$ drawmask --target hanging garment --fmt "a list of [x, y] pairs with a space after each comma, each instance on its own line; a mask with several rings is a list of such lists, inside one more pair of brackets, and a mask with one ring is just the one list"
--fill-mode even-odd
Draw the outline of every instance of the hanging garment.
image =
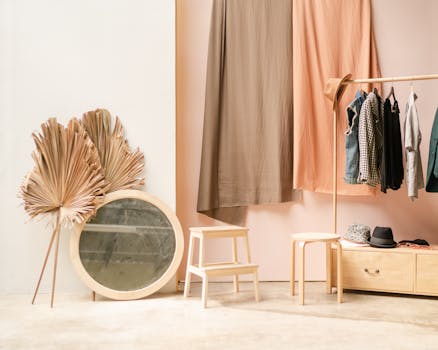
[[244, 206], [251, 204], [284, 202], [292, 200], [293, 145], [292, 62], [292, 0], [237, 1], [215, 0], [213, 4], [209, 44], [202, 151], [197, 211], [231, 223], [236, 220], [221, 214], [226, 208]]
[[[372, 24], [371, 0], [352, 1], [348, 0], [293, 0], [293, 7], [294, 114], [294, 187], [317, 192], [332, 193], [332, 154], [333, 150], [332, 131], [332, 103], [324, 95], [324, 88], [328, 78], [342, 77], [349, 73], [354, 77], [380, 77]], [[350, 185], [343, 181], [345, 160], [344, 131], [348, 128], [344, 117], [339, 119], [337, 133], [339, 142], [337, 143], [338, 165], [338, 194], [361, 195], [374, 193], [375, 189], [365, 185]], [[353, 101], [355, 90], [349, 85], [339, 106], [339, 111], [345, 111], [348, 102]]]
[[420, 151], [420, 147], [422, 135], [419, 126], [419, 120], [417, 110], [415, 103], [417, 96], [414, 92], [411, 92], [409, 96], [406, 108], [405, 131], [405, 140], [404, 140], [406, 155], [406, 178], [408, 197], [413, 201], [418, 198], [418, 189], [424, 188], [424, 181], [423, 177], [421, 156]]
[[357, 184], [357, 180], [359, 175], [359, 154], [358, 131], [359, 116], [362, 105], [367, 96], [367, 95], [364, 91], [358, 90], [353, 101], [348, 106], [346, 110], [348, 127], [345, 133], [346, 162], [345, 165], [345, 174], [344, 179], [346, 183], [353, 184]]
[[392, 88], [391, 93], [394, 99], [394, 103], [392, 105], [389, 97], [385, 99], [383, 118], [383, 148], [382, 161], [381, 184], [381, 191], [385, 193], [387, 189], [398, 190], [401, 186], [404, 175], [402, 149], [401, 131], [399, 115], [400, 111]]
[[427, 172], [426, 192], [438, 192], [438, 108], [435, 114], [430, 140], [429, 153]]
[[375, 186], [380, 183], [382, 159], [383, 139], [383, 105], [381, 97], [377, 94], [377, 90], [375, 88], [374, 91], [368, 94], [368, 95], [362, 106], [359, 118], [358, 136], [359, 142], [359, 173], [358, 182], [367, 184], [371, 186]]

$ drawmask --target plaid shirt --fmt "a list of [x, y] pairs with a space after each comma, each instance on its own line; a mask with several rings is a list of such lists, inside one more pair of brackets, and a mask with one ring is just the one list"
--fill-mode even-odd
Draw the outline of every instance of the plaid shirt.
[[380, 183], [383, 145], [383, 104], [375, 89], [374, 92], [369, 93], [369, 94], [362, 106], [359, 117], [358, 133], [359, 147], [359, 170], [358, 183], [365, 183], [371, 186], [375, 186]]

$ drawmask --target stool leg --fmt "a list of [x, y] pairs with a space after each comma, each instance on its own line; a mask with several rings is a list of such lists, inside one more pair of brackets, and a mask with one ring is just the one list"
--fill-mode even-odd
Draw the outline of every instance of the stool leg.
[[239, 285], [238, 274], [236, 274], [233, 276], [234, 282], [234, 290], [237, 294], [239, 291]]
[[255, 298], [256, 302], [259, 302], [259, 290], [258, 283], [259, 285], [258, 276], [258, 271], [256, 270], [254, 274], [254, 284]]
[[[238, 238], [234, 237], [232, 239], [232, 246], [233, 262], [236, 263], [238, 262], [237, 247], [237, 239]], [[238, 274], [235, 274], [234, 277], [234, 290], [236, 293], [239, 292], [239, 287]]]
[[190, 290], [191, 277], [190, 266], [192, 265], [193, 257], [193, 250], [194, 238], [191, 234], [190, 236], [189, 247], [187, 260], [186, 273], [184, 289], [184, 297], [188, 297]]
[[337, 240], [337, 297], [338, 303], [342, 303], [343, 297], [343, 288], [342, 263], [342, 247], [341, 243]]
[[300, 305], [304, 305], [304, 277], [305, 265], [304, 267], [305, 261], [305, 248], [306, 242], [299, 242], [299, 267], [300, 271], [299, 280], [299, 294], [300, 292], [299, 299], [299, 303]]
[[184, 290], [184, 297], [188, 297], [190, 293], [191, 275], [191, 274], [188, 269], [188, 266], [187, 268], [185, 281]]
[[291, 296], [294, 296], [295, 294], [295, 287], [294, 289], [295, 283], [295, 242], [293, 239], [291, 242], [291, 262], [290, 281], [290, 290]]
[[331, 280], [332, 276], [331, 272], [332, 270], [332, 263], [331, 246], [331, 242], [326, 242], [326, 284], [327, 294], [331, 294], [332, 292]]
[[250, 263], [251, 263], [251, 259], [250, 248], [249, 241], [247, 233], [246, 234], [244, 238], [246, 247], [247, 262]]
[[204, 308], [208, 307], [207, 306], [208, 287], [208, 277], [206, 274], [204, 277], [203, 275], [202, 290], [202, 303]]
[[202, 267], [204, 264], [205, 246], [204, 243], [204, 237], [202, 236], [199, 241], [199, 267]]

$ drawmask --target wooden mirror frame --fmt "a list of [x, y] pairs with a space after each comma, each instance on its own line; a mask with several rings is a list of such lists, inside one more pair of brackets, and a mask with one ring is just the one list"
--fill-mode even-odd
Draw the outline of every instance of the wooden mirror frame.
[[92, 278], [84, 267], [80, 258], [79, 249], [79, 245], [80, 239], [85, 223], [74, 225], [71, 236], [70, 243], [70, 255], [73, 266], [83, 283], [96, 293], [111, 299], [120, 300], [130, 300], [143, 298], [152, 294], [164, 286], [176, 273], [182, 259], [184, 246], [184, 240], [182, 228], [178, 219], [172, 210], [165, 204], [157, 198], [145, 192], [137, 190], [119, 190], [106, 195], [103, 202], [98, 209], [111, 202], [123, 199], [136, 199], [148, 202], [160, 209], [169, 221], [173, 229], [175, 236], [175, 250], [173, 258], [169, 266], [162, 276], [149, 285], [141, 289], [129, 291], [121, 291], [112, 289], [102, 285]]

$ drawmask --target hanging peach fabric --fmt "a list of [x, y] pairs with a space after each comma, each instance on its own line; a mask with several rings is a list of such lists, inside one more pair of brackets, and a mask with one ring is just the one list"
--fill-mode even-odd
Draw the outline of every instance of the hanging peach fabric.
[[[376, 77], [380, 76], [372, 25], [371, 0], [293, 0], [293, 53], [294, 67], [293, 71], [294, 85], [294, 188], [327, 193], [332, 191], [332, 103], [324, 95], [324, 87], [329, 77], [344, 77], [348, 73], [352, 73], [353, 78], [360, 77]], [[346, 106], [352, 99], [358, 86], [348, 86], [339, 106], [338, 121], [338, 194], [363, 195], [372, 194], [376, 190], [364, 185], [352, 185], [343, 182], [345, 158], [344, 133], [347, 127], [345, 113]]]
[[237, 207], [243, 207], [251, 204], [284, 202], [292, 200], [292, 173], [293, 165], [292, 124], [293, 120], [292, 63], [292, 0], [215, 0], [213, 3], [209, 44], [201, 166], [197, 207], [198, 211], [228, 222], [237, 222], [228, 215], [221, 215], [231, 207], [234, 214]]

